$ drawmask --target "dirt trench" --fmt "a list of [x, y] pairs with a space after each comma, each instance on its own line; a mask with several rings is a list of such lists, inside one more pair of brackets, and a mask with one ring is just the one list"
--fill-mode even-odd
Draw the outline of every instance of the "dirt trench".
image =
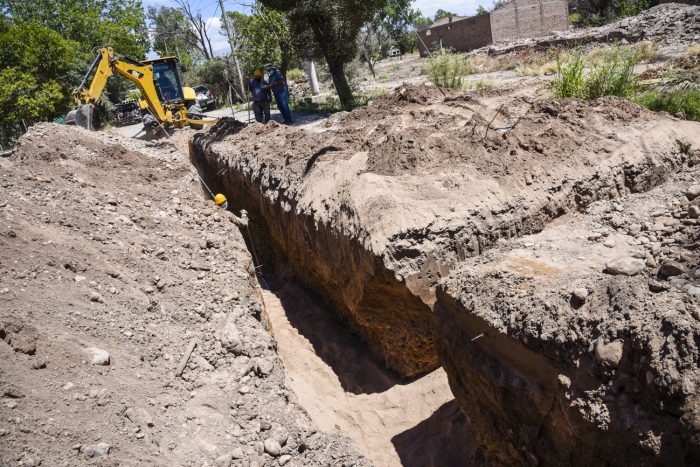
[[[324, 300], [323, 313], [360, 337], [378, 363], [400, 374], [406, 386], [419, 387], [440, 364], [433, 340], [441, 341], [441, 361], [469, 352], [469, 341], [455, 340], [446, 344], [440, 330], [459, 326], [455, 320], [434, 325], [435, 287], [458, 263], [470, 258], [476, 265], [488, 261], [486, 253], [515, 244], [520, 238], [540, 232], [558, 219], [586, 210], [589, 206], [649, 190], [664, 183], [688, 163], [680, 141], [693, 135], [692, 125], [657, 117], [623, 100], [607, 98], [595, 102], [506, 99], [510, 111], [495, 124], [501, 126], [517, 118], [520, 124], [510, 132], [483, 132], [493, 105], [490, 95], [441, 95], [428, 88], [401, 88], [371, 106], [329, 119], [325, 130], [315, 133], [271, 125], [246, 127], [227, 120], [193, 140], [190, 152], [211, 185], [228, 194], [234, 209], [247, 209], [252, 217], [248, 244], [256, 253], [259, 266], [281, 278], [293, 278]], [[363, 384], [358, 366], [346, 371], [334, 367], [332, 355], [309, 371], [293, 357], [310, 341], [309, 362], [324, 348], [314, 343], [313, 328], [306, 322], [290, 332], [295, 299], [283, 315], [273, 305], [270, 319], [274, 330], [300, 342], [287, 350], [288, 366], [299, 368], [297, 392], [309, 398], [303, 404], [316, 420], [339, 418], [338, 426], [352, 435], [370, 456], [387, 450], [392, 437], [379, 439], [359, 429], [365, 407], [380, 420], [393, 417], [385, 408], [349, 394]], [[468, 387], [493, 387], [494, 396], [509, 385], [488, 372], [477, 372], [485, 381], [461, 379], [466, 370], [454, 365], [446, 369], [454, 395]], [[506, 439], [516, 434], [518, 415], [529, 408], [525, 405], [490, 408], [482, 416], [492, 426], [503, 422]], [[476, 428], [484, 434], [468, 458], [481, 458], [480, 448], [489, 444], [487, 426], [461, 429], [464, 441], [471, 445]], [[314, 379], [304, 379], [305, 371], [324, 381], [328, 366], [335, 371], [326, 390], [318, 392]], [[507, 463], [525, 460], [507, 449], [521, 449], [506, 442], [501, 459]], [[458, 398], [461, 410], [468, 414], [481, 400]], [[423, 406], [437, 414], [449, 412], [449, 407]], [[506, 329], [508, 322], [499, 322], [496, 329]], [[399, 400], [410, 405], [411, 394]], [[400, 450], [393, 446], [397, 457], [403, 461]], [[340, 385], [344, 392], [329, 389]], [[396, 456], [382, 459], [394, 463]], [[575, 429], [588, 430], [585, 424]]]

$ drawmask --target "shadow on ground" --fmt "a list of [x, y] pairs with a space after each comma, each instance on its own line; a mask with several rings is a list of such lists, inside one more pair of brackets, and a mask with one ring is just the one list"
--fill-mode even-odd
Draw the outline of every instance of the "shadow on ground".
[[268, 278], [266, 282], [269, 286], [269, 290], [278, 297], [284, 308], [289, 321], [312, 345], [316, 354], [335, 372], [344, 391], [356, 394], [369, 394], [383, 392], [397, 384], [406, 384], [412, 382], [387, 369], [383, 362], [370, 352], [367, 345], [340, 323], [332, 311], [332, 307], [324, 302], [311, 291], [298, 284], [292, 284]]
[[428, 418], [414, 427], [399, 434], [392, 438], [392, 442], [399, 456], [404, 467], [436, 467], [481, 465], [477, 460], [477, 452], [472, 429], [456, 402], [454, 400], [443, 405]]

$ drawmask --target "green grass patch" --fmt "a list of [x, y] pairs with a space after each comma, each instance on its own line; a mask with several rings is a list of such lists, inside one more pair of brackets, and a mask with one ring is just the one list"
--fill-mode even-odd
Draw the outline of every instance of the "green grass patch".
[[669, 92], [651, 91], [646, 92], [636, 97], [634, 101], [640, 105], [652, 111], [665, 111], [672, 115], [677, 115], [687, 120], [700, 121], [700, 89], [689, 88], [670, 91]]
[[[552, 84], [552, 91], [557, 98], [575, 97], [590, 100], [605, 96], [614, 96], [627, 97], [633, 94], [637, 88], [637, 79], [634, 73], [634, 67], [639, 61], [639, 55], [636, 51], [616, 48], [606, 51], [601, 55], [593, 58], [590, 66], [586, 67], [587, 57], [580, 53], [576, 55], [567, 63], [557, 62], [557, 74]], [[592, 60], [589, 54], [588, 60]]]
[[437, 86], [456, 89], [462, 88], [463, 81], [466, 76], [477, 71], [470, 59], [463, 54], [456, 53], [444, 49], [434, 53], [428, 58], [426, 70], [432, 82]]

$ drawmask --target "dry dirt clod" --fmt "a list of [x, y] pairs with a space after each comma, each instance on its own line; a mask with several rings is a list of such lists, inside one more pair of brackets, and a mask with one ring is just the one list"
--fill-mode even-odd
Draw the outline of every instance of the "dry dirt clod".
[[642, 272], [645, 268], [645, 263], [637, 259], [629, 257], [622, 257], [608, 261], [605, 265], [605, 272], [612, 275], [618, 275], [633, 276]]

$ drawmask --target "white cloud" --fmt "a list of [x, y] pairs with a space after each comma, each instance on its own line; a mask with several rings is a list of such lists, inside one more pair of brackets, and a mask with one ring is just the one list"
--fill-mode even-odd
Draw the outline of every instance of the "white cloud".
[[493, 7], [493, 0], [415, 0], [412, 6], [414, 8], [420, 9], [424, 16], [433, 17], [437, 10], [441, 9], [455, 13], [459, 15], [474, 15], [479, 4], [489, 10]]
[[206, 20], [207, 32], [210, 39], [213, 51], [216, 56], [226, 55], [231, 50], [225, 33], [221, 28], [222, 24], [220, 17], [211, 17]]

